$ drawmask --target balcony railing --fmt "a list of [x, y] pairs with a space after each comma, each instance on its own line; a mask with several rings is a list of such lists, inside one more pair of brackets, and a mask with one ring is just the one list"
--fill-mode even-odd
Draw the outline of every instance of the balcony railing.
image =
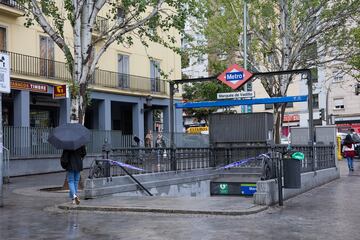
[[15, 8], [19, 10], [23, 10], [24, 9], [23, 6], [22, 6], [14, 0], [0, 0], [0, 4]]
[[96, 19], [95, 23], [94, 28], [95, 33], [101, 33], [99, 34], [106, 32], [109, 28], [109, 23], [108, 19], [103, 17], [97, 16]]
[[[101, 70], [97, 69], [90, 82], [92, 85], [128, 91], [137, 91], [147, 93], [155, 93], [166, 94], [166, 81], [159, 79], [155, 79], [109, 71]], [[11, 72], [14, 74], [18, 74], [27, 76], [42, 77], [55, 80], [66, 81], [71, 80], [71, 75], [65, 63], [16, 53], [12, 52], [8, 52], [11, 60]]]

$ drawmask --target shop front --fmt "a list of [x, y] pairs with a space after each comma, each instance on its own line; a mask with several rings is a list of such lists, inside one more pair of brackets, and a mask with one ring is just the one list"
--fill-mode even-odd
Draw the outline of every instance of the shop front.
[[58, 126], [65, 118], [60, 116], [66, 114], [65, 103], [66, 99], [58, 99], [54, 98], [54, 86], [46, 84], [29, 82], [11, 79], [11, 93], [3, 95], [2, 110], [4, 126], [27, 127], [38, 127], [45, 128]]
[[296, 127], [300, 126], [300, 115], [296, 114], [293, 114], [289, 115], [284, 115], [282, 127], [281, 132], [282, 138], [288, 138], [291, 131], [291, 127]]
[[358, 123], [337, 123], [336, 125], [339, 133], [340, 132], [347, 133], [351, 130], [349, 129], [355, 129], [353, 130], [357, 133], [360, 133], [360, 122]]

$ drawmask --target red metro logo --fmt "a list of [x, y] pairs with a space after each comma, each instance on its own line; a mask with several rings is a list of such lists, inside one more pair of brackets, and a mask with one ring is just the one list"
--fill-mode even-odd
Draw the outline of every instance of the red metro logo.
[[237, 89], [243, 85], [251, 78], [253, 74], [246, 70], [247, 69], [242, 68], [235, 64], [227, 68], [219, 77], [218, 75], [218, 80], [219, 80], [233, 89]]

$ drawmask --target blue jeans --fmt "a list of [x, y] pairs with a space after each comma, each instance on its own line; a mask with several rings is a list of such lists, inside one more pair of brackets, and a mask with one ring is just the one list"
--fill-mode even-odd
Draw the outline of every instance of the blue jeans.
[[350, 157], [345, 158], [347, 159], [348, 167], [349, 169], [353, 169], [353, 159], [354, 158]]
[[68, 171], [67, 173], [69, 189], [70, 190], [69, 195], [70, 198], [73, 199], [77, 196], [79, 180], [80, 180], [80, 172], [76, 171]]

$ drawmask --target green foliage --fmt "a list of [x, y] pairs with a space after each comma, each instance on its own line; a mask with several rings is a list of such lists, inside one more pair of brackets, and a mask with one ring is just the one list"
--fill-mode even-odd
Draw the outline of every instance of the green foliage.
[[352, 36], [354, 43], [357, 47], [357, 51], [355, 51], [352, 57], [349, 62], [353, 67], [356, 70], [355, 77], [360, 81], [360, 44], [360, 27], [356, 27], [358, 28], [353, 29]]
[[[354, 47], [349, 38], [351, 28], [348, 23], [353, 19], [359, 19], [358, 10], [360, 6], [360, 1], [342, 0], [337, 1], [327, 0], [293, 1], [284, 1], [287, 5], [288, 10], [286, 26], [281, 22], [281, 9], [279, 0], [250, 0], [248, 4], [248, 60], [257, 69], [264, 71], [272, 71], [310, 67], [317, 65], [321, 65], [326, 55], [330, 55], [334, 49], [341, 53], [335, 60], [343, 60], [348, 57]], [[224, 0], [202, 0], [207, 7], [206, 16], [201, 26], [209, 44], [199, 50], [210, 55], [211, 63], [210, 67], [217, 66], [217, 62], [229, 64], [242, 62], [243, 56], [243, 0], [228, 1]], [[288, 35], [289, 47], [289, 52], [286, 56], [289, 62], [288, 66], [283, 66], [284, 48], [284, 35]]]
[[[184, 92], [182, 96], [185, 101], [197, 102], [198, 101], [213, 101], [217, 100], [217, 93], [224, 92], [232, 92], [233, 90], [229, 87], [223, 84], [216, 80], [214, 81], [202, 82], [198, 82], [191, 84], [186, 84], [182, 87]], [[187, 115], [195, 117], [199, 119], [208, 119], [208, 115], [213, 112], [219, 108], [205, 108], [203, 109], [186, 109], [185, 111]]]

